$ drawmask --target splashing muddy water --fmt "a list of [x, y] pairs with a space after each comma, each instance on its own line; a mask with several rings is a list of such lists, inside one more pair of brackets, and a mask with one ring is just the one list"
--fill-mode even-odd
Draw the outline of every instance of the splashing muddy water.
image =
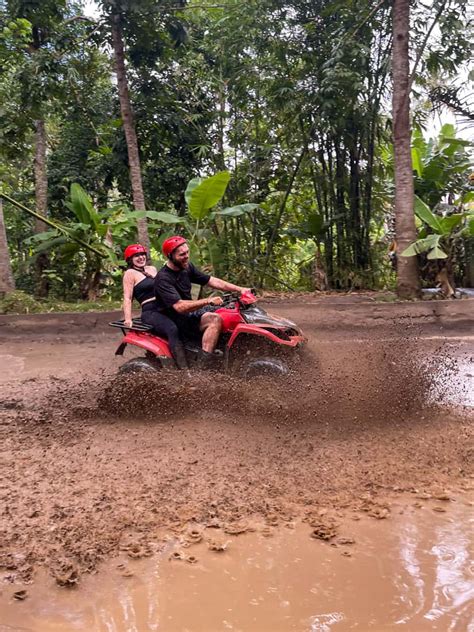
[[409, 502], [392, 506], [392, 520], [376, 521], [370, 518], [342, 520], [339, 535], [327, 542], [311, 538], [308, 524], [287, 523], [286, 528], [274, 530], [270, 527], [236, 536], [210, 529], [194, 531], [194, 544], [185, 538], [169, 542], [158, 556], [136, 562], [124, 556], [104, 565], [99, 576], [86, 579], [78, 592], [62, 591], [48, 581], [31, 589], [28, 599], [20, 603], [11, 600], [2, 606], [3, 630], [18, 631], [94, 630], [98, 632], [138, 632], [149, 630], [207, 632], [231, 630], [242, 632], [290, 631], [309, 632], [334, 632], [353, 629], [382, 631], [397, 628], [412, 632], [437, 631], [463, 632], [471, 630], [474, 611], [474, 581], [472, 561], [469, 556], [473, 533], [472, 505], [460, 497], [439, 511], [443, 501], [420, 499], [414, 495]]

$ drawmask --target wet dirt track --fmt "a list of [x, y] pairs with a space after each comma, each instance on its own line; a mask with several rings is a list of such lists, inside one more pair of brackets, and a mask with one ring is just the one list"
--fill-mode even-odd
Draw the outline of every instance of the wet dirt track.
[[[417, 305], [382, 305], [341, 299], [322, 303], [310, 300], [271, 304], [268, 309], [299, 322], [310, 340], [299, 371], [283, 382], [257, 380], [250, 385], [239, 380], [205, 374], [179, 380], [175, 374], [136, 380], [115, 380], [117, 333], [105, 326], [107, 315], [41, 316], [0, 319], [2, 409], [1, 414], [2, 461], [0, 543], [1, 599], [11, 602], [14, 592], [28, 588], [38, 569], [43, 568], [61, 585], [74, 585], [117, 552], [135, 560], [161, 550], [165, 535], [180, 536], [194, 527], [235, 535], [255, 527], [259, 533], [299, 519], [318, 540], [340, 536], [334, 512], [375, 520], [390, 519], [397, 496], [409, 492], [440, 502], [448, 513], [451, 501], [469, 502], [473, 479], [472, 409], [453, 405], [453, 400], [468, 402], [472, 385], [472, 300]], [[464, 381], [458, 377], [460, 366], [464, 367]]]

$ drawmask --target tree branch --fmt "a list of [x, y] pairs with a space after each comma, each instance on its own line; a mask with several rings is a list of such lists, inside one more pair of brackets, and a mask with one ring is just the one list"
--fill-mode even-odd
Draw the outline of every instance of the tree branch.
[[445, 8], [447, 4], [448, 0], [444, 0], [439, 9], [430, 27], [426, 33], [422, 43], [418, 50], [417, 54], [412, 71], [409, 77], [408, 82], [407, 92], [410, 93], [413, 82], [418, 65], [421, 59], [425, 49], [430, 36], [433, 30]]

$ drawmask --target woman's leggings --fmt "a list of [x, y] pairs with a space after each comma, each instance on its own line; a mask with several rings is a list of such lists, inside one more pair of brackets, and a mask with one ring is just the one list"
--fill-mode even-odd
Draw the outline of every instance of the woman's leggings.
[[182, 342], [179, 333], [177, 325], [167, 316], [156, 310], [156, 302], [152, 301], [142, 306], [141, 320], [145, 324], [152, 326], [155, 333], [159, 336], [167, 339], [172, 353], [174, 354], [174, 350], [177, 344]]

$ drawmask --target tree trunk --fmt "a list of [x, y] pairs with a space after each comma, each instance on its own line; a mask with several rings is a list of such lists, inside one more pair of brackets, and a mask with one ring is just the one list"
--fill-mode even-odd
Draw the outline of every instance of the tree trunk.
[[[125, 58], [119, 14], [113, 14], [111, 19], [113, 46], [118, 89], [122, 119], [127, 146], [130, 176], [134, 206], [136, 210], [146, 210], [141, 173], [140, 158], [132, 108], [130, 100], [125, 65]], [[146, 218], [137, 219], [138, 237], [141, 244], [149, 251], [150, 243]]]
[[474, 287], [474, 237], [466, 237], [465, 240], [465, 263], [466, 261], [463, 283], [465, 287], [472, 288]]
[[3, 212], [3, 202], [0, 196], [0, 299], [7, 293], [15, 290], [15, 285], [11, 267], [5, 226]]
[[[46, 164], [46, 134], [45, 123], [43, 119], [35, 120], [36, 135], [35, 133], [35, 150], [34, 167], [35, 189], [36, 211], [43, 216], [47, 217], [47, 200], [48, 184]], [[46, 253], [40, 253], [36, 259], [35, 272], [35, 293], [37, 297], [42, 298], [48, 296], [49, 286], [48, 280], [44, 275], [44, 270], [48, 268], [49, 261]], [[47, 224], [38, 219], [35, 219], [34, 230], [35, 234], [42, 233], [48, 229]]]
[[413, 174], [411, 154], [411, 132], [409, 106], [409, 0], [393, 0], [393, 41], [392, 62], [393, 84], [392, 111], [395, 166], [395, 196], [396, 240], [398, 249], [397, 268], [397, 293], [400, 298], [419, 298], [421, 294], [417, 257], [404, 257], [399, 255], [417, 238], [414, 215], [414, 193]]

